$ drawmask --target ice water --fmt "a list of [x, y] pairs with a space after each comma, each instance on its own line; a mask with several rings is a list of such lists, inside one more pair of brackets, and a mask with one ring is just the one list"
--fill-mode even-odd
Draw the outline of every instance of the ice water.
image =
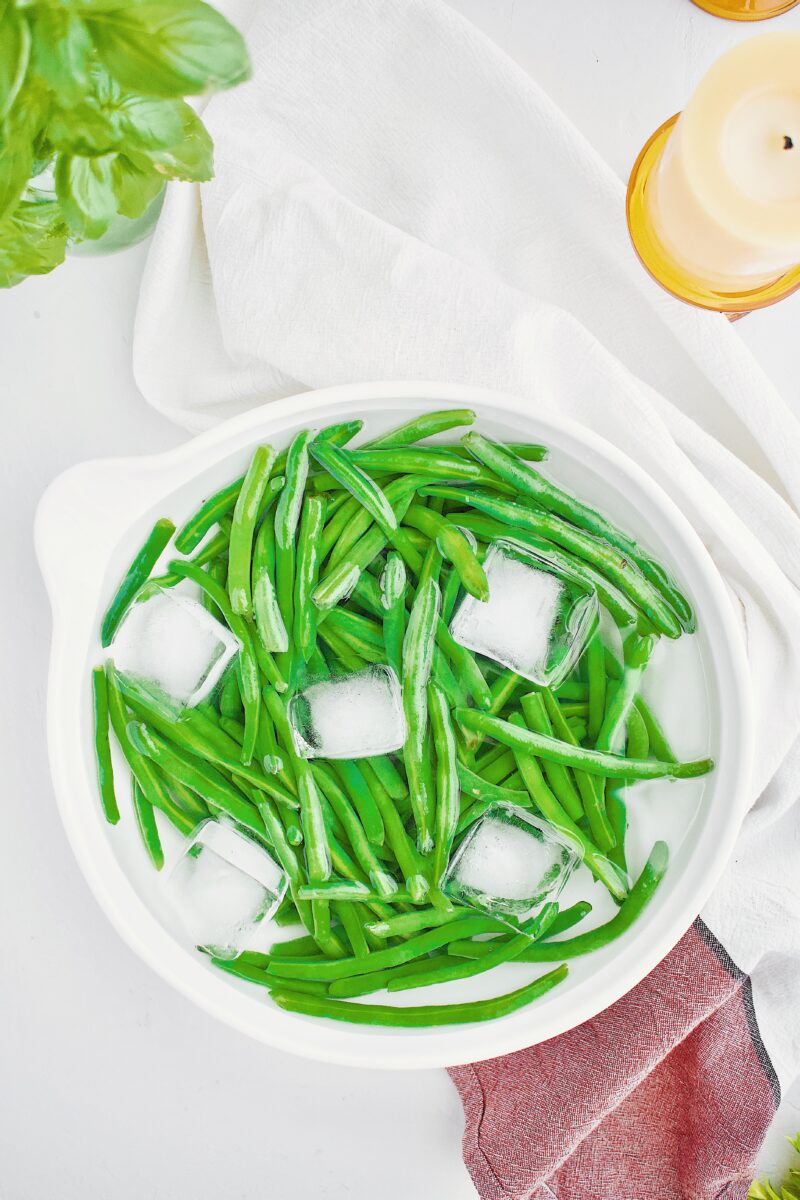
[[443, 888], [454, 899], [502, 918], [513, 918], [515, 922], [525, 921], [536, 915], [546, 901], [556, 900], [579, 860], [569, 845], [559, 839], [550, 826], [522, 808], [502, 803], [492, 806], [468, 832], [449, 864]]
[[208, 697], [239, 650], [238, 640], [197, 601], [172, 589], [160, 589], [132, 606], [120, 626], [109, 652], [119, 670], [154, 684], [179, 706], [192, 707]]
[[449, 627], [455, 640], [472, 651], [490, 658], [540, 686], [555, 686], [565, 678], [578, 659], [597, 622], [599, 609], [596, 593], [580, 579], [565, 571], [545, 555], [499, 540], [491, 545], [484, 563], [490, 594], [487, 603], [468, 595], [464, 597]]
[[262, 846], [230, 825], [211, 820], [205, 822], [192, 834], [166, 883], [168, 894], [179, 921], [194, 945], [205, 948], [219, 958], [231, 959], [247, 948], [261, 923], [269, 918], [279, 905], [286, 891], [288, 881], [283, 871]]
[[293, 696], [288, 708], [293, 738], [297, 753], [306, 758], [353, 759], [376, 756], [398, 750], [405, 742], [406, 728], [400, 683], [394, 671], [386, 665], [376, 665], [362, 671], [315, 683]]

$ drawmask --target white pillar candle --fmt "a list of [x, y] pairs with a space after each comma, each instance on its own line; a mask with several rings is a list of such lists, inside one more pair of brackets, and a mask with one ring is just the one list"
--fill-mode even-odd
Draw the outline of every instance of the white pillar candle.
[[733, 292], [757, 288], [800, 262], [800, 31], [769, 34], [752, 38], [724, 54], [705, 75], [674, 127], [649, 184], [652, 225], [667, 252], [683, 270], [721, 291]]

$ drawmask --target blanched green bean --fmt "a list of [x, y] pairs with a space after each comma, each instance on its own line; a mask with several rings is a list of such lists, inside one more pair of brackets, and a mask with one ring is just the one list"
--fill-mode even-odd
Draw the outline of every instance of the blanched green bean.
[[249, 619], [252, 618], [251, 569], [252, 542], [259, 509], [275, 457], [275, 451], [270, 446], [259, 446], [254, 453], [237, 497], [231, 530], [228, 558], [228, 573], [227, 584], [232, 612]]
[[142, 585], [147, 581], [156, 563], [169, 542], [175, 530], [174, 524], [169, 519], [159, 519], [154, 525], [145, 542], [133, 560], [106, 611], [101, 624], [101, 644], [104, 648], [109, 646], [119, 625]]
[[486, 1000], [452, 1004], [407, 1007], [399, 1008], [387, 1005], [367, 1005], [340, 1001], [327, 997], [292, 992], [284, 988], [272, 991], [272, 998], [278, 1006], [288, 1011], [354, 1023], [374, 1025], [416, 1027], [476, 1022], [495, 1019], [516, 1011], [548, 991], [567, 977], [567, 966], [563, 965], [527, 985], [512, 992]]

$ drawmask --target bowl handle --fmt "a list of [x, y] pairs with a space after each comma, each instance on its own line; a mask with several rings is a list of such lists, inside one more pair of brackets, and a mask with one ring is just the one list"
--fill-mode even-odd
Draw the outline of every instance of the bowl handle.
[[55, 479], [44, 493], [37, 508], [34, 525], [34, 540], [37, 557], [55, 613], [71, 595], [101, 588], [105, 567], [121, 537], [139, 512], [143, 511], [157, 498], [158, 482], [146, 459], [90, 461], [70, 468]]

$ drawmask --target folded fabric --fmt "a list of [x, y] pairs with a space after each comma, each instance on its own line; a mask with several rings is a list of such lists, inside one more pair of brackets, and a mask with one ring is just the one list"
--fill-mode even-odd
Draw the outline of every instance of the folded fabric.
[[488, 385], [526, 396], [533, 412], [557, 412], [582, 422], [629, 453], [666, 489], [700, 533], [724, 577], [745, 629], [756, 710], [758, 755], [749, 812], [736, 853], [700, 924], [640, 987], [590, 1023], [544, 1046], [453, 1072], [466, 1109], [465, 1159], [484, 1197], [566, 1196], [596, 1200], [676, 1200], [745, 1195], [740, 1184], [783, 1087], [797, 1074], [800, 1057], [800, 877], [796, 868], [800, 837], [800, 519], [800, 428], [726, 321], [672, 302], [647, 279], [627, 243], [622, 186], [536, 85], [463, 19], [438, 0], [262, 0], [247, 31], [255, 72], [250, 84], [212, 99], [204, 113], [216, 143], [216, 179], [201, 188], [171, 185], [145, 273], [134, 344], [135, 375], [148, 401], [189, 428], [202, 428], [248, 407], [317, 386], [363, 379], [423, 379]]

